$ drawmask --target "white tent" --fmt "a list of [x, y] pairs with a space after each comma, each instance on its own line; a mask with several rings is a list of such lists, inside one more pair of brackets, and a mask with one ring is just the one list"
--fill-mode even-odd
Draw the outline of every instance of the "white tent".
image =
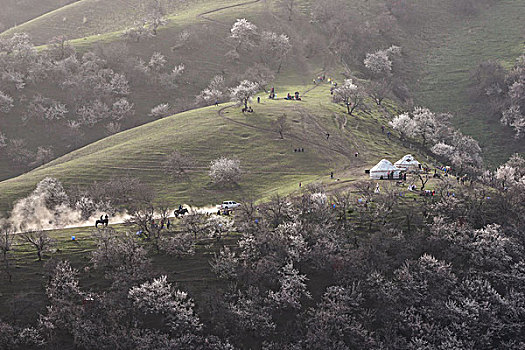
[[394, 164], [396, 167], [405, 171], [414, 171], [416, 172], [420, 170], [420, 164], [412, 155], [408, 154], [409, 155], [406, 155], [395, 163]]
[[393, 173], [393, 179], [399, 179], [401, 170], [393, 165], [391, 162], [383, 158], [380, 162], [370, 169], [370, 178], [375, 179], [389, 179], [389, 174], [391, 177]]

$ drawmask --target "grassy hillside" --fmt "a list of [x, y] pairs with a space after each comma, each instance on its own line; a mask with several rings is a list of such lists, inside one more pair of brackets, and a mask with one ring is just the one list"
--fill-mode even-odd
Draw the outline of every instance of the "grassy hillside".
[[[36, 44], [46, 44], [55, 36], [64, 35], [70, 39], [75, 39], [105, 34], [122, 30], [134, 24], [134, 22], [144, 18], [148, 11], [147, 7], [148, 1], [142, 0], [117, 0], [113, 1], [81, 0], [52, 11], [19, 26], [6, 31], [4, 35], [10, 35], [19, 32], [24, 32], [29, 34]], [[187, 0], [175, 1], [163, 0], [161, 2], [166, 11], [174, 17], [178, 14], [187, 14], [195, 11], [202, 12], [219, 7], [224, 4], [228, 5], [241, 2], [232, 0], [221, 0], [217, 1], [203, 0]]]
[[[395, 159], [409, 151], [381, 133], [381, 126], [386, 122], [382, 114], [386, 112], [370, 104], [373, 109], [369, 112], [358, 112], [357, 117], [349, 116], [346, 125], [342, 127], [346, 118], [344, 107], [332, 103], [328, 83], [309, 91], [302, 101], [268, 100], [263, 95], [260, 104], [254, 103], [255, 112], [242, 114], [237, 107], [231, 105], [199, 109], [179, 114], [119, 133], [73, 152], [26, 174], [0, 183], [0, 202], [3, 210], [7, 209], [15, 199], [27, 195], [42, 178], [49, 176], [57, 177], [68, 186], [89, 184], [95, 181], [104, 181], [114, 176], [127, 175], [138, 177], [150, 184], [158, 191], [159, 200], [166, 200], [173, 204], [182, 202], [197, 205], [213, 204], [225, 199], [262, 198], [279, 193], [288, 193], [298, 189], [298, 184], [321, 180], [329, 180], [329, 171], [335, 171], [336, 176], [349, 180], [362, 177], [365, 169], [384, 157]], [[238, 187], [221, 189], [211, 185], [207, 174], [209, 162], [222, 155], [239, 157], [244, 171], [243, 179]], [[176, 150], [193, 158], [196, 163], [187, 181], [174, 181], [166, 177], [161, 170], [161, 164], [166, 154]], [[272, 123], [281, 113], [286, 113], [291, 129], [282, 141]], [[290, 92], [306, 90], [312, 86], [276, 86], [278, 97]], [[304, 153], [295, 153], [293, 148], [304, 148]], [[359, 159], [354, 157], [355, 150], [360, 152]], [[328, 141], [325, 133], [331, 133]]]
[[[224, 57], [231, 47], [226, 40], [231, 25], [236, 18], [245, 17], [257, 24], [260, 29], [273, 30], [289, 34], [295, 47], [278, 79], [285, 84], [304, 84], [322, 69], [336, 68], [335, 59], [323, 48], [326, 43], [315, 24], [308, 22], [312, 1], [298, 1], [298, 8], [304, 16], [296, 16], [291, 23], [282, 12], [275, 7], [276, 1], [255, 1], [230, 0], [178, 2], [170, 8], [170, 23], [161, 29], [156, 37], [149, 40], [124, 45], [119, 32], [143, 12], [143, 1], [133, 0], [110, 2], [84, 0], [57, 10], [17, 28], [16, 31], [27, 31], [40, 42], [45, 42], [57, 34], [66, 33], [72, 38], [79, 37], [72, 41], [79, 51], [95, 50], [106, 57], [138, 57], [146, 59], [155, 51], [161, 52], [172, 65], [182, 63], [187, 67], [175, 92], [139, 85], [133, 88], [130, 98], [135, 105], [136, 114], [122, 123], [125, 129], [152, 121], [148, 114], [151, 108], [161, 103], [170, 103], [177, 112], [194, 108], [194, 98], [215, 74], [223, 74], [233, 81], [252, 64], [254, 57], [244, 56], [237, 63]], [[412, 5], [416, 15], [405, 21], [399, 21], [399, 31], [389, 33], [390, 41], [376, 44], [382, 47], [394, 43], [402, 46], [409, 63], [406, 74], [410, 81], [416, 104], [428, 106], [434, 110], [451, 112], [457, 115], [457, 124], [467, 133], [480, 140], [490, 164], [501, 162], [511, 153], [524, 150], [524, 142], [513, 141], [511, 131], [470, 108], [466, 90], [469, 70], [480, 61], [490, 58], [501, 59], [510, 65], [521, 49], [521, 36], [524, 5], [513, 0], [504, 0], [480, 9], [479, 13], [466, 18], [456, 14], [453, 0], [422, 0]], [[31, 131], [18, 121], [24, 106], [19, 104], [2, 123], [2, 130], [25, 139], [31, 147], [50, 144], [58, 156], [104, 137], [106, 131], [95, 128], [86, 131], [85, 136], [76, 145], [59, 137], [50, 137], [47, 132]], [[351, 8], [363, 16], [363, 22], [379, 13], [385, 0], [372, 0], [365, 3], [351, 0]], [[0, 178], [8, 178], [23, 171], [10, 166], [1, 166]], [[318, 47], [314, 54], [306, 56], [307, 38], [313, 38]], [[184, 31], [190, 32], [190, 39], [180, 46], [179, 34]], [[91, 13], [93, 18], [82, 22], [86, 13]], [[202, 14], [221, 8], [226, 8], [203, 16]], [[352, 68], [357, 75], [360, 67], [356, 65]], [[45, 95], [56, 93], [46, 88]], [[39, 92], [42, 87], [37, 85], [34, 92]]]
[[60, 8], [77, 0], [0, 0], [0, 6], [2, 10], [0, 13], [0, 32], [15, 26], [24, 24], [25, 22], [40, 16], [46, 13]]
[[[170, 66], [182, 64], [186, 67], [175, 91], [147, 84], [134, 77], [137, 71], [130, 71], [128, 65], [114, 67], [118, 71], [124, 70], [131, 83], [131, 93], [129, 98], [135, 105], [135, 114], [121, 122], [124, 129], [144, 124], [153, 120], [148, 114], [153, 107], [161, 103], [169, 103], [176, 112], [195, 108], [195, 97], [209, 82], [216, 74], [223, 74], [230, 83], [235, 83], [239, 76], [258, 59], [245, 54], [239, 61], [232, 61], [224, 56], [232, 47], [226, 40], [231, 25], [237, 17], [245, 16], [251, 19], [262, 29], [279, 28], [291, 35], [294, 46], [294, 50], [284, 65], [280, 78], [289, 83], [304, 83], [310, 81], [312, 76], [322, 68], [325, 53], [308, 59], [304, 58], [299, 32], [309, 33], [315, 30], [315, 26], [303, 21], [290, 23], [285, 19], [276, 17], [270, 12], [266, 11], [263, 3], [253, 3], [216, 12], [203, 17], [198, 15], [204, 12], [241, 3], [237, 1], [223, 0], [207, 3], [187, 9], [172, 16], [170, 24], [159, 31], [157, 36], [144, 41], [127, 43], [122, 40], [118, 32], [88, 37], [72, 41], [79, 52], [93, 50], [110, 61], [116, 61], [123, 58], [143, 59], [147, 61], [153, 52], [160, 52], [165, 56]], [[84, 130], [84, 136], [75, 140], [76, 144], [61, 134], [62, 127], [50, 127], [43, 123], [32, 122], [29, 126], [20, 122], [20, 115], [25, 114], [26, 104], [18, 103], [9, 114], [0, 121], [0, 128], [8, 135], [15, 135], [25, 140], [30, 148], [35, 149], [39, 145], [51, 145], [58, 157], [74, 149], [105, 137], [107, 132], [99, 127]], [[24, 91], [30, 94], [39, 93], [61, 99], [65, 92], [56, 86], [28, 86]], [[24, 170], [11, 165], [0, 167], [0, 179], [5, 179], [19, 174]], [[190, 33], [189, 40], [181, 46], [178, 35], [183, 31]], [[0, 156], [1, 164], [9, 164], [5, 156]], [[46, 133], [39, 132], [42, 128], [46, 128]], [[50, 133], [55, 133], [55, 137], [49, 137]]]
[[[415, 75], [414, 90], [417, 103], [437, 111], [450, 112], [457, 116], [455, 123], [464, 132], [476, 138], [484, 150], [484, 156], [490, 165], [502, 164], [513, 152], [525, 153], [525, 141], [515, 140], [511, 129], [500, 125], [499, 121], [492, 119], [477, 106], [473, 106], [468, 96], [470, 72], [481, 62], [489, 59], [501, 61], [506, 67], [511, 67], [524, 48], [523, 35], [525, 28], [525, 2], [509, 0], [499, 1], [484, 9], [478, 14], [462, 21], [449, 22], [449, 26], [443, 24], [436, 30], [437, 23], [433, 26], [434, 30], [423, 34], [429, 44], [426, 51], [414, 48], [412, 56], [421, 58], [417, 61], [418, 70]], [[442, 11], [437, 8], [433, 11], [436, 18], [443, 18]]]

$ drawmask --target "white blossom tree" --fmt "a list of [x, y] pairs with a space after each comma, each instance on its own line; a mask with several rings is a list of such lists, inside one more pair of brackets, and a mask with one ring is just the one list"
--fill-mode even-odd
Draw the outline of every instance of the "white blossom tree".
[[352, 114], [357, 108], [362, 108], [364, 101], [364, 95], [363, 91], [360, 87], [353, 83], [353, 79], [345, 79], [342, 85], [334, 89], [333, 101], [337, 103], [344, 103], [347, 109], [348, 114]]
[[413, 128], [410, 136], [415, 138], [420, 137], [422, 141], [423, 147], [425, 147], [428, 141], [432, 141], [437, 137], [436, 133], [439, 127], [438, 120], [436, 119], [436, 115], [427, 108], [416, 107], [412, 114], [412, 119], [414, 122], [415, 127]]
[[242, 172], [240, 164], [240, 160], [224, 157], [220, 157], [210, 163], [209, 175], [214, 183], [218, 185], [235, 184], [239, 182], [241, 178]]
[[50, 98], [46, 98], [40, 95], [36, 95], [29, 104], [28, 108], [28, 112], [25, 116], [29, 117], [36, 118], [43, 120], [50, 121], [60, 120], [65, 118], [68, 112], [66, 105]]
[[373, 53], [367, 53], [364, 62], [365, 67], [370, 70], [373, 74], [377, 74], [384, 75], [391, 73], [392, 69], [392, 62], [390, 59], [386, 50], [380, 50]]
[[169, 73], [161, 73], [159, 76], [159, 81], [161, 85], [162, 86], [169, 89], [175, 89], [178, 85], [179, 83], [178, 78], [183, 74], [185, 70], [185, 66], [183, 64], [179, 64], [179, 65], [174, 67]]
[[502, 117], [500, 120], [502, 124], [508, 126], [512, 127], [515, 131], [515, 138], [522, 138], [525, 133], [525, 116], [521, 113], [520, 106], [516, 105], [513, 105], [507, 109], [502, 113]]
[[364, 62], [365, 67], [373, 74], [377, 76], [381, 76], [386, 77], [390, 75], [392, 71], [392, 62], [391, 58], [400, 54], [401, 48], [393, 45], [389, 48], [384, 50], [379, 50], [374, 53], [367, 53]]
[[517, 175], [518, 173], [515, 168], [510, 166], [506, 164], [504, 164], [497, 169], [495, 176], [497, 180], [501, 182], [501, 184], [504, 189], [508, 186], [510, 186], [516, 183], [518, 179], [517, 180]]
[[14, 107], [13, 101], [14, 101], [12, 97], [2, 91], [0, 91], [0, 112], [7, 113]]
[[169, 116], [171, 113], [171, 108], [170, 104], [166, 103], [162, 103], [152, 108], [149, 114], [148, 115], [156, 119], [160, 119]]
[[187, 232], [180, 233], [173, 235], [168, 236], [168, 235], [161, 237], [160, 242], [160, 250], [171, 256], [177, 257], [190, 256], [195, 253], [195, 241], [194, 237], [191, 233]]
[[148, 273], [150, 262], [147, 256], [147, 251], [134, 238], [129, 235], [121, 236], [116, 236], [115, 232], [111, 229], [103, 229], [92, 233], [98, 248], [91, 253], [91, 261], [96, 269], [104, 271], [106, 278], [111, 281], [113, 286], [117, 288], [126, 288], [136, 282], [144, 280]]
[[428, 141], [434, 141], [443, 136], [440, 131], [447, 126], [446, 121], [447, 116], [443, 114], [442, 118], [438, 118], [438, 116], [426, 108], [416, 107], [412, 113], [404, 113], [394, 118], [389, 124], [404, 137], [407, 136], [416, 139], [421, 139], [422, 145], [426, 146]]
[[111, 110], [111, 119], [114, 121], [120, 121], [125, 118], [130, 116], [133, 115], [134, 111], [134, 105], [124, 98], [120, 98], [113, 103]]
[[214, 258], [210, 262], [211, 267], [214, 273], [221, 278], [228, 279], [233, 279], [237, 276], [237, 272], [239, 264], [239, 259], [237, 256], [237, 254], [228, 247], [225, 247], [219, 251], [219, 254], [215, 254]]
[[208, 105], [214, 103], [222, 102], [226, 89], [224, 77], [221, 75], [216, 75], [210, 82], [207, 88], [201, 91], [201, 92], [196, 98], [197, 103], [200, 103]]
[[245, 108], [247, 108], [248, 101], [257, 93], [259, 86], [258, 84], [247, 80], [243, 80], [239, 85], [235, 87], [230, 89], [230, 93], [232, 100], [244, 105]]
[[310, 292], [308, 290], [306, 284], [307, 278], [305, 275], [301, 275], [293, 266], [293, 262], [289, 261], [283, 266], [279, 272], [279, 281], [280, 287], [277, 292], [270, 290], [268, 293], [268, 298], [270, 303], [275, 304], [278, 309], [301, 309], [301, 299], [306, 298], [311, 298]]
[[449, 160], [454, 167], [456, 167], [459, 172], [467, 171], [468, 172], [474, 173], [478, 172], [482, 165], [483, 161], [481, 154], [481, 149], [478, 143], [473, 138], [464, 135], [458, 132], [455, 132], [452, 137], [449, 144], [445, 142], [439, 142], [431, 148], [432, 152]]
[[32, 163], [39, 166], [44, 164], [55, 158], [55, 154], [52, 147], [48, 146], [48, 147], [43, 146], [39, 146], [35, 155], [35, 161]]
[[78, 120], [81, 124], [91, 127], [101, 121], [111, 119], [111, 108], [104, 102], [98, 99], [87, 104], [82, 106], [76, 112]]
[[174, 290], [172, 286], [167, 280], [167, 276], [162, 276], [155, 279], [151, 282], [146, 282], [137, 287], [131, 288], [128, 293], [128, 297], [136, 308], [145, 314], [151, 314], [162, 315], [165, 319], [172, 334], [176, 335], [180, 335], [199, 332], [202, 328], [200, 321], [194, 310], [194, 303], [192, 299], [188, 297], [188, 294], [179, 290]]
[[259, 335], [267, 335], [272, 333], [275, 329], [276, 325], [272, 318], [271, 309], [265, 302], [264, 298], [260, 294], [258, 287], [249, 287], [245, 292], [237, 291], [235, 300], [231, 301], [228, 309], [234, 316], [236, 324], [244, 331]]
[[233, 226], [233, 221], [223, 216], [214, 215], [209, 218], [205, 224], [207, 233], [211, 237], [220, 240], [223, 236], [232, 230]]
[[1, 150], [7, 146], [7, 138], [4, 133], [0, 132], [0, 150]]
[[255, 45], [255, 41], [257, 37], [257, 26], [247, 20], [245, 18], [241, 19], [237, 19], [230, 30], [230, 38], [234, 41], [236, 50], [237, 50], [243, 47], [251, 47]]
[[147, 69], [151, 72], [157, 73], [161, 73], [162, 71], [165, 67], [167, 63], [167, 61], [165, 57], [162, 53], [158, 52], [154, 52], [150, 58], [150, 59], [147, 65]]

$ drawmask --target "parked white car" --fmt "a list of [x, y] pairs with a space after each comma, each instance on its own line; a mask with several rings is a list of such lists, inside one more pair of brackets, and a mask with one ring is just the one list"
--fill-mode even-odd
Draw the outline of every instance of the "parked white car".
[[224, 202], [220, 205], [220, 209], [223, 210], [225, 209], [232, 210], [237, 208], [240, 207], [240, 203], [238, 203], [234, 201], [222, 201]]

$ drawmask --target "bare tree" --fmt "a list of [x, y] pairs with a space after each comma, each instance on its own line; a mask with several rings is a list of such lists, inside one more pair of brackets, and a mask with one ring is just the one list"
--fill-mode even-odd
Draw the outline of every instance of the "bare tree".
[[171, 154], [167, 155], [165, 160], [162, 164], [164, 172], [168, 175], [174, 178], [181, 178], [185, 176], [187, 171], [194, 163], [191, 158], [184, 155], [177, 151], [173, 151]]
[[381, 105], [383, 100], [388, 96], [388, 94], [391, 90], [391, 86], [392, 86], [391, 82], [387, 79], [379, 79], [381, 80], [377, 80], [371, 81], [368, 92], [369, 92], [369, 94], [374, 100], [379, 107]]
[[54, 61], [59, 61], [71, 56], [71, 55], [75, 54], [75, 48], [70, 44], [65, 35], [60, 35], [51, 39], [50, 46], [49, 44], [46, 52], [50, 57]]
[[423, 191], [426, 185], [430, 178], [428, 174], [429, 173], [425, 173], [424, 175], [420, 173], [417, 173], [419, 179], [421, 183], [421, 185], [420, 190]]
[[296, 1], [294, 0], [282, 0], [280, 1], [280, 5], [288, 14], [288, 20], [291, 21], [294, 13], [294, 6], [296, 3]]
[[272, 32], [268, 31], [264, 31], [261, 36], [260, 45], [259, 45], [262, 57], [263, 57], [267, 64], [273, 63], [277, 65], [277, 73], [279, 73], [281, 69], [283, 62], [287, 55], [290, 51], [292, 47], [290, 43], [289, 37], [285, 34], [279, 34]]
[[242, 76], [241, 80], [246, 80], [257, 83], [259, 89], [266, 90], [266, 86], [270, 83], [275, 79], [275, 75], [270, 69], [265, 66], [261, 64], [256, 64], [246, 69]]
[[49, 235], [46, 231], [38, 230], [40, 231], [30, 231], [21, 233], [19, 237], [22, 243], [27, 243], [33, 247], [36, 251], [39, 261], [41, 261], [43, 253], [49, 250], [53, 246], [55, 242]]
[[1, 223], [0, 250], [1, 254], [2, 253], [5, 272], [7, 275], [10, 283], [12, 280], [12, 276], [10, 267], [10, 257], [12, 250], [13, 252], [14, 232], [13, 227], [7, 222], [5, 221]]
[[157, 35], [157, 31], [159, 27], [168, 23], [168, 21], [165, 16], [166, 16], [166, 11], [162, 5], [159, 0], [152, 0], [149, 6], [148, 13], [144, 20], [146, 24], [150, 29], [153, 35]]
[[183, 217], [181, 224], [182, 231], [186, 233], [192, 234], [195, 240], [202, 236], [207, 231], [205, 216], [199, 213], [191, 210], [188, 214]]
[[131, 27], [127, 29], [122, 33], [122, 37], [128, 41], [137, 42], [138, 42], [142, 39], [147, 38], [151, 36], [151, 33], [146, 26], [146, 22], [145, 24], [143, 20], [142, 22], [136, 22], [133, 27]]
[[35, 157], [35, 160], [31, 165], [39, 166], [44, 164], [55, 158], [55, 155], [51, 146], [47, 147], [41, 146], [38, 147]]
[[105, 229], [94, 235], [97, 245], [97, 249], [93, 251], [91, 259], [95, 268], [103, 270], [107, 279], [112, 281], [114, 287], [126, 289], [135, 282], [143, 280], [148, 274], [150, 266], [150, 261], [147, 256], [147, 252], [141, 244], [133, 237], [127, 234], [124, 236], [117, 236], [113, 230]]
[[287, 120], [287, 118], [286, 114], [283, 114], [277, 118], [273, 123], [274, 127], [279, 134], [281, 139], [285, 139], [283, 133], [288, 132], [291, 128]]
[[34, 159], [34, 153], [28, 149], [27, 144], [24, 139], [10, 139], [6, 147], [7, 157], [13, 162], [19, 165], [26, 166]]

